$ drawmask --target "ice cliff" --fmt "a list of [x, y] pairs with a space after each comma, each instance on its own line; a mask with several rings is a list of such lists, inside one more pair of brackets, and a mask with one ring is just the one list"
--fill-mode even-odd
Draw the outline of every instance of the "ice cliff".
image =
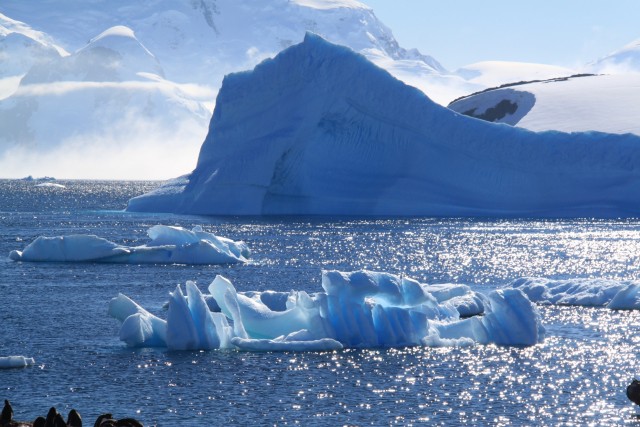
[[129, 200], [129, 211], [156, 211], [199, 214], [273, 215], [277, 214], [523, 216], [627, 216], [640, 214], [640, 177], [635, 165], [640, 165], [640, 136], [597, 133], [533, 132], [469, 118], [437, 105], [420, 91], [401, 82], [348, 48], [335, 45], [309, 33], [303, 42], [258, 65], [253, 71], [228, 75], [218, 95], [207, 138], [202, 146], [195, 171], [155, 192]]

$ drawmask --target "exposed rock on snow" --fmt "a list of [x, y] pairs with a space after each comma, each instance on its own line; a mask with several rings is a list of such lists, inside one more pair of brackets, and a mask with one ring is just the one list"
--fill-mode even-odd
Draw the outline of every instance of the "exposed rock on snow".
[[[456, 100], [448, 105], [452, 110], [486, 120], [513, 125], [535, 131], [556, 130], [566, 132], [576, 132], [595, 131], [620, 134], [629, 133], [640, 135], [640, 111], [637, 107], [640, 99], [640, 74], [618, 74], [614, 75], [579, 75], [568, 78], [560, 78], [536, 82], [527, 82], [484, 91]], [[506, 103], [513, 105], [512, 109], [503, 115], [490, 114], [492, 110], [497, 110]]]

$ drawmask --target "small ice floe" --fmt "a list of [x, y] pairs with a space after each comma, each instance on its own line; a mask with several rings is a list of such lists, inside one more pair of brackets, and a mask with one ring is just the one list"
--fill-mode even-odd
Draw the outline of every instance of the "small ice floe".
[[612, 309], [620, 309], [635, 310], [640, 309], [640, 281], [627, 281], [603, 279], [580, 279], [558, 280], [536, 277], [525, 277], [512, 282], [509, 287], [519, 289], [525, 293], [531, 301], [542, 304], [579, 306], [606, 307]]
[[67, 187], [66, 186], [61, 184], [50, 182], [42, 182], [44, 183], [36, 184], [35, 187], [57, 188], [55, 189], [64, 189]]
[[111, 300], [108, 311], [111, 316], [121, 321], [120, 339], [131, 347], [166, 347], [172, 350], [223, 349], [237, 349], [249, 351], [330, 351], [345, 348], [383, 348], [413, 346], [462, 346], [491, 343], [520, 346], [534, 345], [544, 339], [544, 330], [537, 309], [521, 291], [514, 289], [495, 290], [486, 296], [475, 292], [465, 285], [426, 285], [409, 278], [386, 273], [363, 271], [350, 272], [324, 271], [322, 275], [322, 292], [291, 291], [287, 294], [271, 291], [242, 293], [237, 291], [230, 281], [218, 275], [208, 288], [209, 294], [204, 295], [192, 281], [186, 282], [185, 293], [179, 284], [171, 294], [166, 320], [153, 315], [122, 294]]
[[23, 356], [7, 356], [5, 357], [0, 357], [0, 369], [25, 368], [23, 367], [31, 366], [35, 364], [35, 359]]
[[15, 261], [50, 262], [94, 262], [117, 263], [200, 264], [221, 264], [247, 262], [251, 252], [243, 241], [235, 241], [203, 231], [199, 225], [190, 230], [173, 226], [155, 225], [148, 230], [149, 242], [140, 246], [123, 246], [94, 235], [75, 235], [51, 237], [38, 237], [22, 251], [14, 250], [9, 254], [9, 258]]

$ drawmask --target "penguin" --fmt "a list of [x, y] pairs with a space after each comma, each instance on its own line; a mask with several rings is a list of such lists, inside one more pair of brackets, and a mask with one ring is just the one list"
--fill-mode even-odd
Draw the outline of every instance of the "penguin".
[[63, 417], [60, 413], [56, 413], [54, 420], [54, 422], [53, 427], [67, 427], [67, 425]]
[[55, 407], [51, 407], [47, 414], [46, 418], [45, 427], [55, 427], [55, 424], [54, 424], [56, 416], [58, 413]]
[[45, 427], [46, 423], [46, 419], [44, 417], [40, 416], [36, 418], [33, 423], [33, 427]]
[[131, 418], [122, 418], [124, 419], [119, 419], [116, 424], [117, 427], [143, 427], [143, 424], [136, 420]]
[[8, 425], [12, 422], [13, 418], [13, 410], [11, 405], [9, 401], [5, 399], [4, 404], [4, 406], [0, 415], [0, 425], [3, 426]]
[[629, 400], [636, 404], [636, 405], [640, 405], [640, 381], [634, 378], [631, 384], [629, 384], [626, 390], [626, 394]]
[[96, 420], [93, 427], [100, 427], [104, 424], [105, 426], [109, 425], [106, 423], [112, 421], [115, 425], [115, 421], [111, 413], [107, 413], [100, 415]]
[[67, 427], [82, 427], [82, 420], [79, 413], [74, 409], [73, 409], [69, 412], [67, 420]]

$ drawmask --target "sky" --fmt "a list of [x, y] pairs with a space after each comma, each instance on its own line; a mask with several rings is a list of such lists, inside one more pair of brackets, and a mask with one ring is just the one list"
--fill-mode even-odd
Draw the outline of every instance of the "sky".
[[539, 0], [535, 1], [503, 0], [376, 0], [360, 0], [373, 9], [377, 17], [391, 28], [400, 45], [405, 48], [417, 48], [424, 54], [431, 55], [446, 68], [452, 71], [465, 65], [486, 60], [496, 60], [534, 62], [576, 68], [580, 65], [600, 58], [640, 38], [640, 0]]

